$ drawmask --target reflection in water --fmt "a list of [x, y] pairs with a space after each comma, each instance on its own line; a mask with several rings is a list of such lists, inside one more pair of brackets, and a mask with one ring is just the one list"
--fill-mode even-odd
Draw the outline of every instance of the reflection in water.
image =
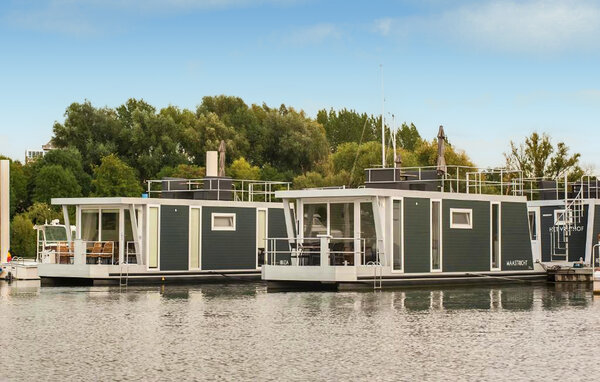
[[378, 380], [501, 379], [553, 379], [575, 364], [585, 364], [588, 373], [600, 372], [592, 347], [600, 342], [600, 305], [587, 285], [563, 284], [533, 286], [520, 284], [498, 287], [413, 288], [368, 292], [342, 292], [268, 293], [261, 283], [151, 286], [109, 287], [70, 287], [40, 288], [38, 283], [19, 282], [9, 284], [0, 281], [0, 345], [12, 354], [25, 356], [26, 368], [10, 362], [2, 364], [0, 380], [108, 380], [205, 379], [228, 380], [341, 380], [374, 379]]

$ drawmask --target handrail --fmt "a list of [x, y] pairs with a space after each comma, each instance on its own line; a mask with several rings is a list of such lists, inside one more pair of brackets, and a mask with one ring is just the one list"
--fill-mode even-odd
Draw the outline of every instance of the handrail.
[[[265, 257], [267, 264], [274, 265], [284, 265], [301, 266], [314, 265], [312, 264], [303, 264], [299, 259], [304, 253], [317, 255], [321, 253], [321, 240], [326, 239], [328, 244], [327, 251], [327, 257], [331, 263], [332, 255], [335, 263], [335, 255], [354, 255], [351, 262], [344, 260], [343, 266], [358, 265], [355, 260], [358, 256], [359, 260], [364, 257], [366, 243], [366, 239], [358, 237], [279, 237], [277, 238], [266, 238]], [[331, 248], [331, 244], [337, 244], [344, 241], [349, 242], [354, 250], [335, 250]], [[278, 264], [278, 255], [285, 255], [289, 255], [292, 260], [297, 260], [286, 264]], [[284, 249], [280, 249], [282, 244], [287, 247]], [[307, 244], [315, 246], [306, 247]]]
[[[136, 260], [134, 264], [137, 264], [137, 258], [138, 254], [135, 245], [138, 241], [127, 241], [125, 244], [125, 253], [124, 264], [128, 264], [126, 265], [133, 264], [129, 262], [129, 257], [134, 256], [136, 257]], [[133, 245], [133, 251], [130, 251], [130, 247], [131, 249]]]
[[[264, 199], [265, 203], [274, 201], [276, 191], [285, 190], [290, 190], [291, 186], [291, 182], [242, 179], [218, 178], [197, 178], [195, 179], [172, 179], [146, 180], [147, 186], [147, 193], [149, 197], [166, 192], [175, 193], [203, 191], [217, 193], [217, 200], [221, 200], [221, 192], [229, 198], [232, 194], [235, 201], [260, 201], [258, 199]], [[221, 183], [226, 183], [227, 187], [222, 187]], [[160, 190], [154, 189], [155, 186], [160, 186]], [[178, 187], [172, 187], [174, 183]]]

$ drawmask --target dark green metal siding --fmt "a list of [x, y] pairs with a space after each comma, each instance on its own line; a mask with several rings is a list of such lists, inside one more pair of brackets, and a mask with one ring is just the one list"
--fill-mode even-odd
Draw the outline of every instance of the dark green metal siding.
[[596, 205], [595, 207], [595, 211], [593, 227], [593, 234], [592, 241], [589, 245], [593, 247], [595, 245], [600, 241], [600, 239], [598, 236], [600, 233], [600, 205]]
[[[571, 230], [568, 246], [568, 261], [578, 261], [580, 257], [585, 258], [585, 254], [587, 242], [588, 206], [584, 206], [583, 214], [580, 221], [576, 221]], [[542, 261], [551, 261], [551, 241], [552, 239], [550, 231], [554, 228], [554, 210], [564, 210], [564, 204], [560, 204], [553, 206], [547, 206], [541, 207], [541, 235]], [[557, 256], [556, 258], [560, 258], [564, 259], [564, 257]], [[563, 229], [559, 225], [558, 229]]]
[[501, 205], [501, 229], [502, 233], [501, 240], [501, 255], [502, 265], [501, 269], [504, 271], [519, 270], [529, 270], [533, 269], [533, 260], [529, 230], [528, 223], [528, 215], [526, 203], [510, 202], [503, 202]]
[[[283, 209], [279, 208], [268, 208], [268, 238], [287, 238], [287, 234], [285, 218]], [[286, 241], [282, 240], [276, 240], [277, 251], [283, 251], [285, 252], [290, 250], [289, 246]], [[277, 261], [284, 260], [291, 262], [291, 258], [290, 254], [286, 253], [278, 253], [277, 257]]]
[[160, 209], [160, 270], [189, 270], [189, 206], [174, 206], [162, 205]]
[[581, 258], [585, 259], [585, 255], [587, 244], [587, 238], [588, 232], [587, 228], [588, 224], [588, 206], [584, 206], [583, 213], [580, 219], [575, 219], [574, 224], [571, 229], [571, 233], [569, 237], [568, 254], [569, 252], [568, 261], [577, 261]]
[[[255, 269], [257, 256], [256, 241], [256, 209], [244, 207], [202, 207], [202, 253], [201, 257], [203, 270], [248, 269]], [[211, 222], [211, 214], [215, 212], [218, 213], [236, 213], [236, 231], [212, 231]]]
[[[442, 256], [442, 271], [447, 272], [490, 271], [490, 202], [482, 201], [443, 200], [442, 205], [443, 214], [442, 215], [442, 245], [443, 249]], [[472, 209], [473, 215], [473, 229], [462, 229], [450, 228], [450, 208]]]
[[540, 241], [541, 239], [542, 261], [547, 262], [551, 261], [551, 237], [550, 230], [554, 224], [554, 210], [564, 208], [564, 206], [561, 208], [554, 206], [545, 206], [540, 208], [541, 218], [540, 217], [541, 225], [540, 229], [541, 233]]
[[405, 273], [415, 273], [430, 272], [430, 201], [426, 198], [404, 198], [404, 245], [405, 251], [404, 253]]

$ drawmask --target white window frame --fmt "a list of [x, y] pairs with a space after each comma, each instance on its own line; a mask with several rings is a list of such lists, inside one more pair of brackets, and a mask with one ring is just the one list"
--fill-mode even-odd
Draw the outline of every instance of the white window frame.
[[[162, 209], [160, 204], [150, 204], [146, 206], [145, 214], [146, 224], [145, 228], [146, 236], [144, 242], [147, 249], [145, 254], [146, 262], [146, 270], [150, 272], [155, 272], [160, 271], [161, 250], [160, 249], [161, 239], [160, 241], [161, 233], [161, 217]], [[157, 234], [157, 267], [150, 267], [150, 208], [158, 208]]]
[[[430, 258], [430, 272], [434, 273], [443, 271], [443, 251], [442, 247], [443, 239], [443, 227], [442, 225], [443, 221], [443, 217], [442, 199], [430, 199], [430, 209], [429, 213], [430, 217], [430, 240], [429, 244]], [[439, 241], [439, 248], [438, 248], [440, 260], [440, 265], [439, 269], [434, 269], [433, 266], [433, 212], [433, 203], [435, 202], [439, 203]], [[471, 224], [472, 222], [472, 215], [471, 217]]]
[[[189, 218], [189, 231], [188, 244], [189, 248], [188, 268], [190, 270], [202, 270], [202, 207], [190, 207]], [[199, 217], [198, 226], [198, 267], [191, 267], [192, 259], [192, 234], [191, 230], [192, 226], [192, 210], [198, 210]]]
[[[265, 236], [267, 239], [269, 238], [268, 231], [268, 219], [269, 217], [268, 208], [257, 208], [256, 211], [256, 236], [258, 240], [259, 220], [259, 211], [264, 211], [265, 213]], [[259, 264], [258, 259], [258, 249], [260, 248], [260, 244], [257, 239], [256, 246], [256, 270], [261, 269], [263, 264]], [[266, 260], [268, 244], [268, 240], [265, 244], [265, 253], [264, 255]]]
[[[573, 221], [572, 220], [572, 215], [568, 214], [567, 210], [563, 209], [555, 209], [553, 214], [554, 220], [554, 225], [561, 226], [567, 225], [567, 221], [570, 225]], [[563, 219], [561, 220], [558, 219], [559, 214], [563, 214]], [[567, 218], [569, 219], [564, 219]]]
[[[390, 208], [391, 211], [389, 219], [389, 234], [391, 239], [390, 262], [390, 267], [391, 273], [401, 274], [405, 273], [405, 235], [404, 214], [404, 210], [405, 202], [403, 197], [394, 197], [391, 199]], [[398, 270], [394, 268], [393, 237], [393, 209], [394, 201], [400, 201], [400, 209], [401, 241], [401, 268], [403, 269]], [[359, 210], [360, 208], [360, 201], [359, 204]], [[359, 212], [360, 215], [360, 209]]]
[[[502, 210], [500, 202], [491, 202], [490, 205], [490, 271], [502, 271]], [[493, 251], [493, 208], [494, 204], [498, 206], [498, 262], [498, 267], [493, 267], [492, 257]]]
[[[473, 227], [473, 211], [472, 209], [464, 208], [450, 208], [450, 228], [453, 229], [472, 229]], [[468, 213], [469, 215], [469, 224], [454, 223], [453, 221], [453, 217], [454, 213]]]
[[[214, 212], [212, 213], [211, 214], [211, 230], [214, 231], [236, 231], [236, 213], [220, 213]], [[222, 217], [233, 218], [233, 226], [229, 227], [216, 227], [214, 223], [215, 221], [215, 217]]]

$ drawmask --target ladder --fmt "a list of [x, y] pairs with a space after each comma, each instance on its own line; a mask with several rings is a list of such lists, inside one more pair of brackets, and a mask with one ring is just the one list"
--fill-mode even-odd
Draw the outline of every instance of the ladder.
[[382, 289], [383, 268], [380, 262], [378, 261], [370, 261], [365, 265], [373, 267], [374, 272], [373, 279], [373, 288], [374, 290], [378, 290]]
[[[123, 287], [127, 288], [128, 287], [129, 269], [129, 265], [130, 264], [126, 263], [124, 264], [120, 264], [119, 269], [120, 270], [119, 275], [119, 284], [120, 288]], [[124, 266], [125, 268], [125, 274], [123, 271]]]
[[551, 230], [551, 261], [557, 256], [564, 257], [564, 261], [568, 261], [568, 257], [569, 239], [572, 233], [579, 225], [583, 217], [584, 207], [583, 178], [580, 184], [579, 190], [573, 199], [568, 199], [568, 183], [565, 175], [564, 198], [564, 202], [565, 206], [563, 212], [557, 214], [555, 223]]

